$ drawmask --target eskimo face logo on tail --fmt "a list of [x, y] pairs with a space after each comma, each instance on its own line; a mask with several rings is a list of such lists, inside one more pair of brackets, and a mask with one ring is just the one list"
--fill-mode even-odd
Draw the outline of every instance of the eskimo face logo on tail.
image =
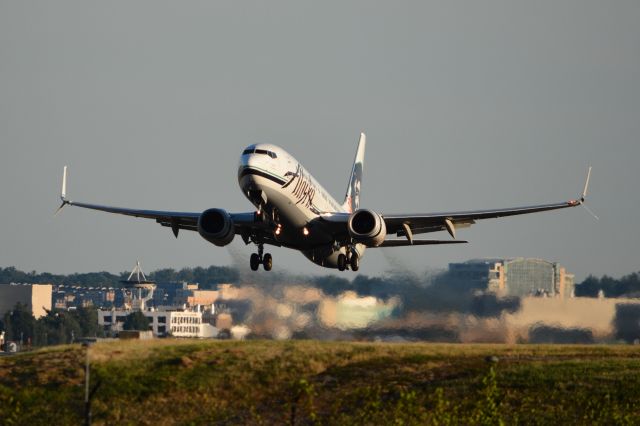
[[313, 199], [316, 193], [316, 189], [309, 176], [305, 175], [304, 171], [299, 163], [295, 172], [286, 172], [285, 177], [289, 179], [282, 187], [283, 189], [288, 187], [295, 183], [291, 192], [296, 199], [297, 200], [296, 205], [301, 204], [310, 209], [315, 210], [313, 203]]

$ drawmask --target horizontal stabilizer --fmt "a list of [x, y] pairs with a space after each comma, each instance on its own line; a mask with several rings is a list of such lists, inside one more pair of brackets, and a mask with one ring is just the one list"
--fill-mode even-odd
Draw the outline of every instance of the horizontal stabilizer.
[[468, 243], [468, 241], [460, 240], [416, 240], [410, 241], [402, 239], [403, 240], [387, 240], [382, 243], [379, 247], [401, 247], [405, 246], [428, 245], [454, 244], [459, 244]]

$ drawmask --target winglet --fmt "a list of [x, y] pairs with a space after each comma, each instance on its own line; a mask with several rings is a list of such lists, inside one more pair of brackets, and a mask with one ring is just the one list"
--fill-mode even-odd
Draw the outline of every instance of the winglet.
[[584, 190], [581, 197], [580, 203], [594, 219], [599, 220], [599, 217], [586, 205], [585, 201], [587, 194], [590, 177], [590, 176], [592, 168], [591, 165], [588, 170], [588, 172], [585, 184]]
[[591, 172], [592, 168], [593, 167], [589, 166], [587, 177], [585, 183], [584, 189], [581, 198], [581, 203], [584, 203], [585, 200], [587, 195], [588, 188], [590, 177]]
[[67, 204], [70, 204], [70, 201], [67, 200], [66, 195], [67, 173], [67, 166], [64, 166], [63, 171], [63, 175], [61, 191], [60, 200], [61, 198], [62, 203], [59, 208], [58, 208], [54, 214], [54, 218]]
[[64, 166], [63, 171], [63, 175], [61, 193], [61, 199], [62, 201], [66, 201], [66, 194], [67, 174], [67, 166]]

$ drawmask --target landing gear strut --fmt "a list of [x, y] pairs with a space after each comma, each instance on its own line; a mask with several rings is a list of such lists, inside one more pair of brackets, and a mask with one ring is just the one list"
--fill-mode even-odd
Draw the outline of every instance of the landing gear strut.
[[266, 272], [272, 269], [273, 262], [272, 255], [269, 253], [263, 254], [264, 250], [263, 244], [259, 242], [258, 247], [258, 253], [253, 253], [250, 258], [250, 266], [251, 270], [256, 271], [259, 269], [260, 264], [262, 264]]

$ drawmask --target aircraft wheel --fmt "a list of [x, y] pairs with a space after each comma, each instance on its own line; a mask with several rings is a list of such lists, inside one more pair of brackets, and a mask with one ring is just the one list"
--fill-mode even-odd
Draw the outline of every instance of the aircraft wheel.
[[359, 258], [355, 253], [353, 254], [352, 255], [350, 261], [351, 270], [355, 272], [356, 271], [358, 271], [359, 267]]
[[339, 254], [337, 261], [337, 263], [339, 271], [344, 271], [346, 268], [346, 262], [347, 264], [346, 256], [343, 254]]
[[273, 263], [272, 256], [270, 253], [266, 253], [264, 256], [263, 262], [264, 270], [266, 271], [270, 271], [272, 268]]
[[260, 259], [258, 255], [259, 254], [253, 253], [250, 258], [250, 266], [252, 271], [257, 271], [259, 267], [260, 263]]

